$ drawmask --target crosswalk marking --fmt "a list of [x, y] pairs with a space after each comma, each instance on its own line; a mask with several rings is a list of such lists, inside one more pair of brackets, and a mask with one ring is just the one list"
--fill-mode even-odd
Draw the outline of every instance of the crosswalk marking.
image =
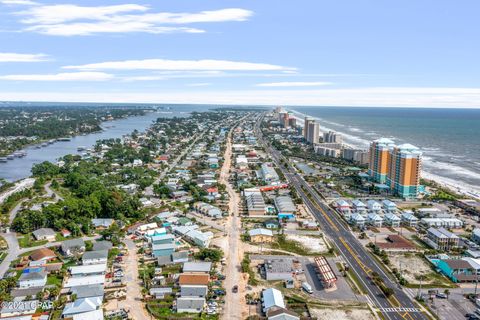
[[392, 312], [396, 313], [401, 312], [422, 312], [419, 309], [415, 308], [405, 308], [399, 307], [397, 308], [381, 308], [379, 309], [383, 312]]

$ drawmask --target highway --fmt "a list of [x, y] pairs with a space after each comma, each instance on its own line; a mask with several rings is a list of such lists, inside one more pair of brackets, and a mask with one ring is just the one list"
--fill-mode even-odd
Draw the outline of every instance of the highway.
[[[255, 132], [257, 136], [267, 152], [282, 171], [289, 184], [294, 187], [300, 197], [315, 217], [324, 232], [333, 242], [349, 266], [350, 270], [354, 272], [361, 283], [371, 303], [378, 308], [384, 318], [394, 320], [408, 319], [413, 320], [428, 319], [428, 316], [419, 310], [409, 296], [399, 287], [397, 283], [391, 280], [379, 265], [344, 224], [341, 219], [323, 200], [320, 196], [296, 171], [293, 167], [280, 153], [269, 146], [264, 140], [259, 126], [262, 120], [255, 125]], [[370, 276], [375, 271], [386, 285], [394, 290], [394, 293], [388, 300], [379, 287], [370, 280]], [[283, 159], [286, 166], [281, 166], [281, 159]], [[311, 196], [307, 196], [307, 191]]]

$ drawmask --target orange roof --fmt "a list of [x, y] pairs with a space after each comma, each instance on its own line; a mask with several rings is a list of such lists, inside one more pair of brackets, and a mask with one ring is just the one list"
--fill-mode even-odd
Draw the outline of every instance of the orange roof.
[[209, 275], [207, 274], [200, 274], [184, 273], [179, 276], [179, 284], [182, 285], [208, 285], [209, 281]]
[[55, 258], [56, 256], [56, 254], [51, 250], [47, 248], [41, 248], [36, 250], [30, 254], [30, 258], [34, 261], [38, 261], [38, 260]]

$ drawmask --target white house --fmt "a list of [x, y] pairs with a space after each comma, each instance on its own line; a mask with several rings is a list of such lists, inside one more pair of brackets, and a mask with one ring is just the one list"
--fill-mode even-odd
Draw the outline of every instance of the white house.
[[385, 223], [390, 226], [393, 227], [398, 227], [400, 226], [401, 218], [396, 215], [390, 212], [389, 212], [385, 214]]
[[350, 216], [350, 220], [349, 221], [351, 224], [360, 228], [364, 227], [366, 220], [360, 213], [356, 212]]
[[263, 290], [262, 295], [262, 309], [264, 313], [267, 313], [270, 309], [275, 307], [280, 308], [285, 308], [285, 304], [282, 292], [274, 288], [270, 288], [268, 289]]
[[387, 211], [390, 212], [395, 212], [397, 209], [397, 205], [393, 202], [387, 199], [386, 199], [382, 201], [383, 208]]
[[108, 259], [108, 250], [100, 250], [98, 251], [91, 251], [85, 252], [83, 256], [82, 257], [82, 264], [85, 265], [102, 264], [106, 264]]
[[46, 285], [47, 279], [47, 272], [45, 272], [41, 267], [40, 271], [32, 270], [22, 273], [19, 279], [18, 280], [18, 284], [19, 288], [21, 288], [44, 287]]
[[352, 203], [353, 209], [357, 212], [365, 212], [366, 210], [366, 206], [362, 201], [358, 200], [353, 200]]
[[201, 297], [180, 297], [176, 299], [176, 304], [177, 312], [180, 313], [200, 313], [203, 309], [205, 305], [205, 298]]
[[382, 207], [377, 201], [373, 200], [369, 200], [367, 201], [368, 209], [371, 212], [377, 212], [381, 211]]
[[416, 227], [418, 224], [419, 219], [410, 211], [405, 211], [407, 212], [403, 212], [401, 216], [402, 223], [404, 223], [404, 225], [412, 227]]
[[383, 222], [383, 218], [381, 216], [374, 212], [370, 212], [367, 217], [367, 223], [372, 226], [377, 227], [382, 227]]

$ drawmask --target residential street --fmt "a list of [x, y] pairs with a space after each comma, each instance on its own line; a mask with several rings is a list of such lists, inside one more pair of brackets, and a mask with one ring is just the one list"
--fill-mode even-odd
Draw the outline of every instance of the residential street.
[[[231, 156], [232, 152], [231, 141], [231, 131], [228, 138], [224, 157], [225, 161], [222, 168], [219, 181], [226, 185], [229, 196], [229, 216], [226, 223], [227, 241], [227, 248], [230, 248], [225, 252], [226, 262], [226, 276], [225, 285], [227, 293], [223, 313], [223, 319], [244, 319], [246, 312], [244, 312], [245, 300], [245, 287], [246, 283], [240, 264], [243, 258], [243, 249], [240, 237], [241, 222], [238, 209], [239, 201], [239, 196], [228, 181], [231, 164]], [[232, 289], [236, 284], [238, 287], [238, 292], [233, 294]]]

